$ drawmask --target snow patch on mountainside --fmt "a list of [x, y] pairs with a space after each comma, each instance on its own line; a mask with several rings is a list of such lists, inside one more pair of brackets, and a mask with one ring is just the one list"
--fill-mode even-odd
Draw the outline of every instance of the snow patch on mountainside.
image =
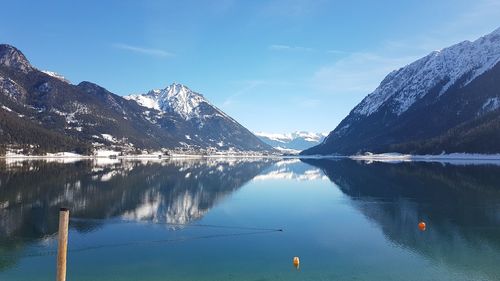
[[[152, 97], [148, 95], [132, 95], [123, 97], [129, 100], [134, 100], [139, 104], [147, 108], [149, 108], [157, 110], [161, 110], [160, 107], [158, 100], [157, 100]], [[146, 111], [143, 113], [148, 114], [149, 114], [150, 111]]]
[[119, 141], [116, 138], [109, 134], [101, 134], [102, 137], [106, 140], [110, 142], [115, 143]]
[[23, 96], [26, 94], [25, 90], [16, 83], [16, 82], [9, 78], [5, 78], [0, 75], [0, 94], [1, 94], [5, 95], [11, 99], [18, 100]]
[[356, 114], [368, 116], [378, 111], [380, 107], [391, 99], [392, 112], [399, 115], [406, 111], [417, 101], [437, 87], [440, 95], [453, 86], [463, 87], [479, 76], [495, 66], [500, 60], [500, 28], [490, 34], [482, 37], [472, 42], [465, 41], [442, 50], [433, 52], [427, 56], [389, 74], [375, 91], [369, 95], [352, 111]]
[[55, 72], [46, 70], [42, 70], [42, 72], [50, 76], [58, 79], [64, 82], [69, 83], [71, 82], [63, 76]]
[[13, 110], [3, 105], [2, 104], [1, 108], [9, 112], [13, 112]]
[[490, 98], [483, 104], [481, 112], [482, 113], [490, 112], [495, 110], [499, 108], [500, 106], [500, 98], [498, 97], [493, 97], [495, 98]]

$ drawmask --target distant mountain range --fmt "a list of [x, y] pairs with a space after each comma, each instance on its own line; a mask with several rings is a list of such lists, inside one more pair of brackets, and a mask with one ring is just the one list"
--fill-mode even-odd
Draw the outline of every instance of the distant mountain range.
[[256, 132], [255, 135], [263, 141], [276, 149], [283, 151], [301, 151], [312, 147], [319, 144], [323, 141], [327, 134], [325, 133], [316, 133], [308, 132], [298, 131], [296, 132], [283, 134], [275, 133]]
[[60, 75], [49, 71], [41, 71], [32, 66], [23, 54], [13, 46], [2, 44], [0, 48], [0, 153], [8, 147], [19, 147], [28, 152], [37, 154], [46, 152], [71, 151], [88, 154], [97, 149], [118, 149], [132, 152], [147, 149], [179, 148], [189, 150], [203, 149], [212, 151], [217, 150], [258, 151], [273, 150], [270, 146], [264, 143], [236, 121], [211, 104], [201, 95], [192, 91], [183, 85], [173, 84], [164, 89], [151, 91], [145, 94], [125, 97], [118, 96], [91, 82], [84, 82], [74, 85]]
[[480, 153], [500, 153], [500, 28], [493, 32], [472, 42], [466, 41], [432, 53], [406, 66], [388, 74], [377, 89], [361, 101], [350, 113], [327, 137], [324, 142], [301, 153], [308, 155], [317, 154], [354, 154], [368, 152], [396, 152], [418, 154], [435, 154], [457, 152]]

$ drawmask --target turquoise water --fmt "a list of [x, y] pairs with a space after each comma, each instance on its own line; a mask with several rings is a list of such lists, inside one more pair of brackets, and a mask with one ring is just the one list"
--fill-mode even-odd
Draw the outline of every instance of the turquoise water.
[[[500, 165], [456, 165], [437, 163], [366, 163], [347, 160], [309, 160], [205, 159], [200, 160], [126, 161], [82, 161], [71, 163], [23, 162], [0, 162], [0, 280], [54, 280], [58, 210], [62, 205], [71, 209], [68, 262], [68, 280], [492, 280], [500, 280]], [[292, 264], [293, 256], [300, 256], [301, 263], [298, 271]], [[423, 232], [416, 226], [421, 219], [427, 223], [427, 230]]]

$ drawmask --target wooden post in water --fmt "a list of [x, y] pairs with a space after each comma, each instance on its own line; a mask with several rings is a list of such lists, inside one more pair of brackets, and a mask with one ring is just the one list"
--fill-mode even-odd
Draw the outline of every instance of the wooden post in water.
[[68, 237], [69, 215], [69, 209], [65, 208], [61, 208], [59, 214], [59, 220], [58, 241], [57, 264], [57, 277], [56, 281], [66, 281], [66, 269], [67, 249]]

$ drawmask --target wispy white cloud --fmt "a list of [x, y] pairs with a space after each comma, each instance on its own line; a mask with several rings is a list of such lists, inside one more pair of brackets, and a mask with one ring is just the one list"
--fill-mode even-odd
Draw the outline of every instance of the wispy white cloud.
[[242, 88], [235, 92], [230, 96], [226, 98], [222, 104], [222, 108], [227, 108], [231, 106], [235, 101], [238, 97], [250, 92], [256, 88], [260, 86], [265, 84], [266, 82], [262, 80], [251, 80], [249, 81], [244, 81], [243, 86]]
[[498, 19], [500, 16], [500, 1], [496, 0], [476, 0], [473, 6], [454, 20], [448, 21], [448, 24], [442, 28], [436, 31], [437, 35], [458, 35], [467, 34], [471, 37], [468, 39], [474, 39], [492, 31], [500, 26]]
[[407, 52], [420, 53], [421, 56], [425, 55], [432, 51], [441, 49], [465, 40], [474, 40], [493, 31], [500, 26], [498, 19], [500, 16], [500, 1], [496, 0], [477, 0], [467, 10], [455, 17], [448, 19], [445, 23], [435, 27], [422, 34], [412, 34], [406, 38], [400, 38], [393, 40], [384, 42], [383, 48], [388, 52], [396, 51], [399, 52]]
[[379, 55], [375, 53], [361, 52], [359, 53], [353, 53], [329, 65], [325, 65], [318, 69], [312, 76], [310, 80], [311, 85], [319, 92], [325, 92], [331, 94], [362, 94], [366, 95], [375, 89], [383, 78], [390, 72], [403, 66], [418, 58], [413, 56], [396, 57]]
[[320, 10], [323, 5], [329, 1], [323, 0], [318, 0], [314, 1], [308, 0], [273, 0], [269, 1], [266, 1], [262, 8], [262, 14], [274, 17], [279, 17], [298, 18], [311, 15], [316, 11]]
[[279, 87], [280, 88], [284, 88], [289, 87], [295, 83], [281, 80], [272, 80], [256, 79], [251, 80], [233, 81], [230, 83], [237, 85], [238, 89], [236, 90], [222, 102], [222, 107], [226, 109], [241, 102], [250, 96], [254, 96], [259, 93], [266, 92], [271, 88]]
[[306, 96], [301, 96], [297, 97], [293, 97], [292, 100], [292, 101], [297, 107], [305, 109], [313, 109], [317, 108], [322, 104], [322, 100], [318, 98]]
[[276, 51], [313, 51], [314, 49], [306, 47], [298, 46], [285, 45], [277, 44], [273, 44], [268, 47], [269, 50]]
[[170, 57], [174, 56], [174, 54], [170, 52], [163, 50], [159, 49], [149, 48], [142, 47], [119, 43], [116, 43], [112, 45], [114, 46], [112, 47], [120, 49], [137, 53], [142, 54], [159, 57]]
[[323, 49], [317, 49], [309, 47], [291, 45], [279, 44], [273, 44], [268, 46], [268, 50], [275, 51], [295, 51], [300, 52], [298, 51], [309, 52], [315, 52], [320, 54], [322, 53], [327, 54], [340, 55], [342, 56], [352, 54], [350, 53], [351, 52], [334, 49], [325, 50]]
[[326, 51], [327, 54], [342, 55], [346, 55], [351, 54], [350, 52], [339, 50], [333, 49], [331, 49]]
[[209, 8], [213, 13], [218, 14], [224, 14], [226, 13], [236, 6], [237, 2], [236, 0], [217, 0], [219, 1], [214, 1], [210, 3]]
[[365, 52], [355, 52], [351, 53], [335, 50], [330, 50], [326, 53], [342, 55], [340, 59], [319, 67], [311, 76], [310, 83], [318, 92], [333, 94], [356, 94], [362, 97], [373, 91], [380, 83], [384, 77], [392, 71], [400, 68], [432, 52], [465, 40], [473, 40], [494, 30], [499, 24], [497, 19], [500, 18], [500, 0], [478, 0], [471, 8], [460, 15], [447, 21], [447, 24], [440, 26], [422, 34], [411, 34], [411, 36], [380, 42], [379, 46]]

